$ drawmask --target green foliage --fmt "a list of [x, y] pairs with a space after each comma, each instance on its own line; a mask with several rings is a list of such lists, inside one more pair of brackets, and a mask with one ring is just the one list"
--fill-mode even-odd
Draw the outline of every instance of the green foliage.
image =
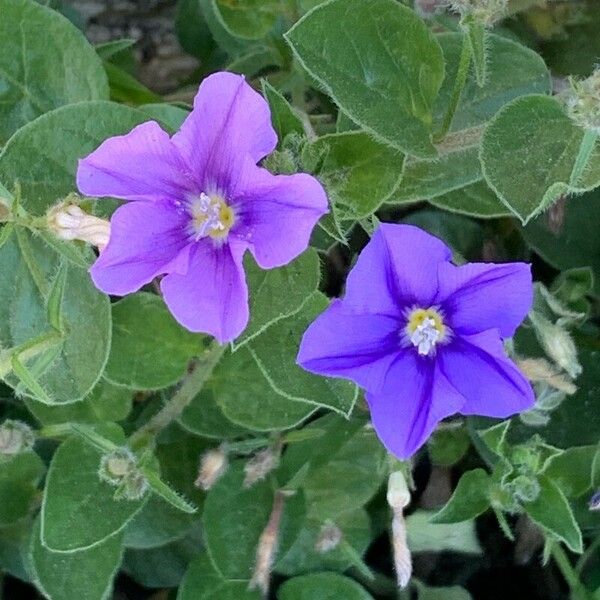
[[[123, 552], [121, 536], [117, 535], [107, 539], [95, 547], [77, 552], [54, 552], [44, 546], [41, 539], [39, 521], [33, 527], [30, 550], [31, 558], [32, 576], [37, 585], [50, 600], [80, 600], [84, 599], [99, 600], [106, 598], [111, 591], [113, 578], [121, 563]], [[70, 575], [67, 579], [65, 573]]]
[[[600, 154], [592, 146], [591, 153], [587, 155], [582, 169], [575, 168], [586, 141], [584, 131], [573, 124], [557, 100], [546, 96], [533, 95], [519, 98], [502, 109], [490, 123], [486, 129], [481, 148], [482, 169], [487, 182], [512, 212], [525, 224], [564, 195], [588, 191], [600, 185]], [[518, 170], [519, 177], [514, 176]]]
[[[432, 108], [444, 76], [443, 56], [438, 43], [422, 21], [408, 8], [391, 0], [332, 0], [318, 6], [302, 18], [285, 36], [301, 64], [320, 84], [351, 119], [376, 136], [401, 150], [424, 158], [436, 156], [436, 151], [431, 142]], [[333, 21], [337, 24], [335, 29], [329, 27]]]
[[[106, 366], [105, 377], [114, 384], [138, 390], [159, 389], [176, 383], [185, 373], [190, 359], [201, 351], [203, 344], [203, 338], [182, 328], [169, 313], [164, 303], [158, 296], [142, 292], [127, 297], [112, 305], [113, 327], [113, 335], [110, 354]], [[160, 344], [155, 343], [160, 338]]]
[[0, 146], [4, 145], [10, 136], [25, 124], [54, 109], [66, 104], [92, 100], [108, 100], [107, 80], [99, 58], [80, 32], [63, 16], [31, 0], [1, 0], [0, 5], [0, 37], [3, 41], [0, 59], [0, 87], [2, 98], [0, 105]]
[[[0, 556], [4, 595], [16, 576], [52, 600], [102, 600], [123, 594], [122, 575], [171, 599], [197, 600], [317, 600], [413, 597], [422, 600], [469, 600], [470, 593], [460, 585], [477, 581], [477, 594], [506, 593], [497, 577], [490, 592], [480, 566], [501, 562], [509, 576], [513, 553], [495, 543], [499, 532], [523, 545], [523, 523], [545, 538], [545, 559], [556, 562], [574, 600], [598, 595], [598, 515], [588, 505], [600, 486], [598, 328], [600, 281], [600, 156], [596, 130], [582, 129], [571, 119], [597, 110], [595, 79], [567, 82], [565, 75], [589, 76], [597, 53], [597, 9], [591, 2], [569, 5], [513, 0], [499, 29], [464, 13], [465, 1], [451, 3], [460, 14], [423, 15], [423, 2], [383, 0], [178, 0], [176, 10], [159, 13], [188, 56], [179, 82], [163, 95], [161, 77], [179, 59], [152, 26], [140, 22], [141, 40], [117, 39], [92, 47], [84, 38], [91, 22], [77, 4], [50, 0], [0, 0]], [[166, 308], [156, 280], [125, 298], [110, 298], [95, 288], [87, 272], [101, 248], [56, 237], [47, 215], [59, 202], [76, 202], [84, 212], [109, 218], [117, 205], [114, 199], [77, 198], [77, 163], [107, 139], [152, 119], [174, 136], [188, 116], [200, 80], [219, 69], [240, 73], [268, 102], [279, 145], [259, 166], [279, 174], [313, 174], [328, 192], [329, 212], [314, 229], [310, 248], [286, 266], [263, 271], [248, 252], [242, 263], [249, 289], [250, 320], [243, 334], [228, 347], [181, 328]], [[361, 391], [348, 381], [311, 375], [295, 363], [306, 327], [344, 290], [347, 273], [380, 221], [416, 225], [446, 241], [456, 263], [531, 261], [536, 282], [532, 312], [505, 349], [532, 381], [537, 400], [533, 409], [501, 421], [470, 416], [445, 422], [411, 460], [400, 463], [386, 452], [373, 429]], [[442, 574], [411, 581], [399, 592], [391, 567], [405, 539], [421, 574], [419, 553], [459, 555]], [[405, 474], [410, 500], [403, 517], [388, 504], [387, 478], [398, 470]], [[107, 5], [93, 27], [113, 17]], [[573, 104], [582, 88], [591, 104]], [[441, 490], [448, 503], [434, 513]]]

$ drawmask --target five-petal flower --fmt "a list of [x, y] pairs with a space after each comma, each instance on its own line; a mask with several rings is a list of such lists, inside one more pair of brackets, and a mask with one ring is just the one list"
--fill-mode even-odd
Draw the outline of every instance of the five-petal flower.
[[348, 276], [345, 297], [335, 302], [306, 330], [297, 359], [303, 368], [318, 374], [349, 379], [364, 387], [375, 429], [387, 449], [400, 458], [408, 458], [427, 440], [440, 420], [455, 413], [507, 417], [531, 407], [535, 399], [531, 385], [505, 354], [502, 339], [512, 336], [533, 303], [530, 267], [525, 263], [452, 265], [450, 251], [443, 242], [415, 227], [404, 225], [381, 224]]
[[327, 197], [316, 178], [306, 174], [273, 175], [256, 164], [274, 149], [277, 142], [267, 102], [246, 83], [243, 77], [230, 73], [217, 73], [204, 80], [195, 99], [193, 111], [172, 138], [153, 121], [140, 124], [127, 135], [110, 138], [78, 164], [77, 182], [80, 191], [89, 196], [108, 196], [130, 201], [116, 210], [111, 220], [110, 242], [90, 270], [97, 287], [107, 293], [125, 296], [163, 274], [160, 285], [166, 303], [177, 320], [189, 330], [211, 333], [221, 342], [231, 341], [242, 332], [248, 321], [248, 294], [242, 262], [246, 249], [251, 252], [261, 268], [270, 269], [290, 262], [307, 248], [311, 231], [321, 216], [327, 212]]

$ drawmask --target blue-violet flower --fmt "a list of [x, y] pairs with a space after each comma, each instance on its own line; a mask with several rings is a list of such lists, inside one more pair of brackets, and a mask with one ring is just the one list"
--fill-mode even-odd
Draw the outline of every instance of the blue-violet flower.
[[523, 263], [492, 264], [474, 263], [458, 266], [451, 264], [451, 251], [443, 242], [413, 226], [381, 224], [348, 276], [344, 299], [333, 302], [309, 327], [301, 343], [297, 362], [306, 370], [323, 375], [350, 379], [365, 389], [374, 428], [388, 450], [401, 459], [409, 457], [427, 440], [440, 420], [455, 413], [484, 415], [503, 418], [530, 408], [535, 401], [531, 385], [505, 354], [502, 339], [511, 337], [528, 312], [532, 302], [532, 285], [530, 267]]

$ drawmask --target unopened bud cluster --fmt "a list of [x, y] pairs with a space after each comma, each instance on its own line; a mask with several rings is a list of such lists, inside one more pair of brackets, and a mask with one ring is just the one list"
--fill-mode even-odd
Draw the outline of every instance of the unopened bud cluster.
[[244, 487], [249, 488], [257, 482], [265, 479], [279, 464], [279, 454], [271, 448], [266, 448], [256, 453], [246, 464], [244, 468], [245, 474]]
[[35, 441], [35, 436], [33, 430], [26, 424], [20, 421], [14, 420], [6, 420], [0, 427], [0, 458], [9, 459], [18, 454], [28, 451], [32, 449]]
[[584, 129], [592, 131], [600, 135], [600, 69], [596, 69], [592, 75], [588, 78], [580, 81], [572, 80], [570, 88], [565, 95], [566, 111], [575, 124]]
[[453, 11], [459, 13], [463, 22], [473, 22], [487, 27], [491, 27], [495, 23], [500, 20], [506, 15], [508, 0], [450, 0], [449, 4]]
[[98, 473], [100, 479], [116, 487], [115, 499], [137, 500], [143, 497], [148, 488], [148, 482], [138, 465], [135, 455], [128, 448], [119, 448], [110, 453], [106, 454], [102, 457]]

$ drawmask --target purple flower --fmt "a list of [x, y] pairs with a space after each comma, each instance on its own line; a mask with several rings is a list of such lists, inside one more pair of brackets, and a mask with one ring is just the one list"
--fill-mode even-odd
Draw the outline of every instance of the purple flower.
[[273, 150], [277, 142], [266, 101], [247, 84], [242, 76], [229, 73], [217, 73], [203, 80], [194, 102], [194, 108], [177, 134], [170, 138], [155, 121], [143, 123], [126, 135], [111, 138], [78, 164], [77, 182], [80, 192], [90, 196], [110, 196], [130, 201], [116, 210], [112, 218], [110, 242], [90, 270], [96, 287], [109, 294], [124, 295], [135, 291], [158, 276], [163, 275], [160, 286], [166, 303], [177, 320], [188, 330], [211, 333], [222, 343], [233, 339], [242, 332], [248, 321], [248, 293], [242, 262], [245, 251], [250, 250], [260, 267], [268, 269], [285, 265], [307, 248], [312, 229], [320, 217], [327, 212], [327, 199], [323, 189], [316, 179], [306, 174], [273, 175], [256, 164]]
[[457, 412], [503, 418], [531, 407], [535, 399], [530, 384], [505, 354], [501, 339], [512, 336], [532, 304], [532, 284], [529, 266], [523, 263], [492, 264], [474, 263], [458, 267], [450, 263], [451, 252], [440, 240], [412, 226], [383, 224], [378, 229], [348, 276], [345, 298], [336, 301], [310, 325], [303, 338], [298, 357], [299, 365], [314, 373], [350, 379], [365, 389], [374, 427], [387, 449], [400, 458], [408, 458], [426, 441], [440, 420]]

